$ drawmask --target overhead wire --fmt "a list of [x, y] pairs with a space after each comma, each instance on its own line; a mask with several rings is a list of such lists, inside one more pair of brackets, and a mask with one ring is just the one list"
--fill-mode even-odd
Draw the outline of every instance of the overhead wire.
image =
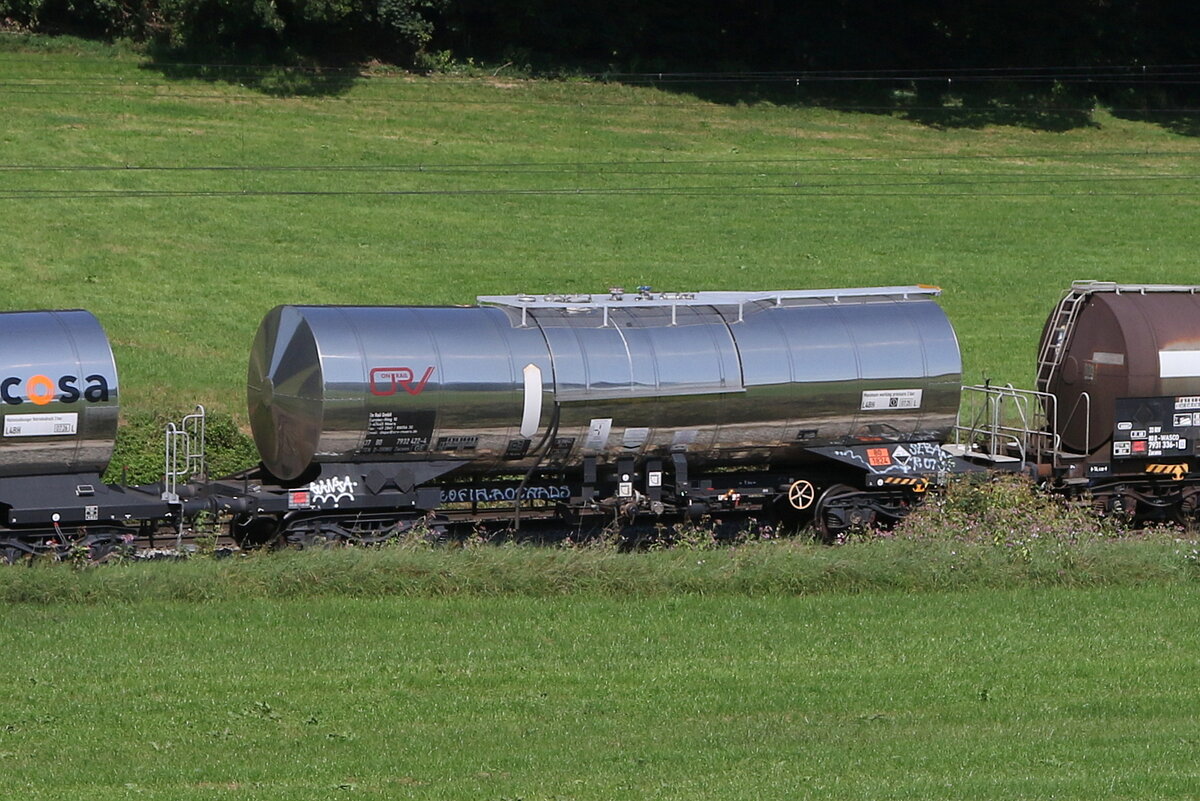
[[[1039, 187], [1037, 194], [1090, 195], [1102, 184], [1193, 182], [1199, 175], [1140, 171], [1113, 162], [1117, 159], [1187, 158], [1198, 154], [1173, 150], [860, 156], [814, 156], [762, 159], [662, 159], [652, 160], [350, 165], [328, 164], [0, 164], [0, 174], [121, 173], [235, 173], [241, 176], [279, 174], [416, 174], [456, 176], [534, 175], [544, 177], [684, 176], [692, 178], [753, 177], [764, 179], [794, 177], [792, 182], [777, 185], [677, 186], [544, 186], [524, 187], [290, 188], [87, 189], [0, 187], [0, 199], [196, 197], [486, 195], [667, 195], [728, 194], [732, 196], [771, 195], [873, 196], [921, 193], [926, 197], [967, 196], [988, 197], [1030, 195], [1035, 191], [1001, 192], [998, 187]], [[1039, 68], [997, 68], [976, 70], [808, 71], [713, 73], [595, 73], [592, 79], [609, 82], [658, 84], [675, 81], [683, 83], [869, 81], [881, 82], [960, 81], [1084, 81], [1147, 80], [1157, 85], [1167, 78], [1200, 84], [1200, 65], [1167, 65], [1154, 67]], [[83, 90], [75, 80], [0, 81], [0, 93], [85, 95], [150, 100], [277, 100], [265, 93], [180, 93], [170, 83], [131, 83], [124, 79], [86, 82]], [[952, 165], [942, 172], [836, 170], [837, 164], [994, 164], [1033, 159], [1061, 162], [1098, 169], [1122, 169], [1120, 174], [1064, 172], [1051, 175], [1029, 175], [1019, 172], [960, 173]], [[550, 98], [481, 100], [455, 97], [352, 97], [318, 94], [293, 96], [303, 100], [335, 99], [340, 103], [439, 103], [463, 105], [567, 105], [584, 108], [671, 106], [684, 104], [563, 100]], [[834, 105], [819, 103], [822, 108], [903, 113], [924, 111], [999, 114], [1091, 112], [1092, 108], [1020, 106], [946, 107]], [[1107, 188], [1103, 196], [1191, 196], [1196, 192], [1117, 192]], [[410, 74], [364, 75], [354, 67], [354, 78], [386, 82], [395, 77], [411, 81]], [[1200, 108], [1136, 109], [1137, 113], [1197, 114]], [[1050, 186], [1089, 186], [1088, 192], [1045, 191]], [[421, 89], [444, 87], [455, 80], [440, 78]], [[219, 65], [188, 65], [196, 69], [216, 70]], [[168, 65], [144, 64], [149, 69], [166, 69]], [[973, 186], [972, 192], [950, 191]], [[476, 83], [480, 78], [473, 77], [460, 82]]]
[[[1131, 184], [1162, 185], [1188, 182], [1200, 188], [1200, 172], [1171, 172], [1127, 166], [1094, 158], [1144, 158], [1145, 152], [1122, 152], [1105, 154], [1069, 154], [1076, 158], [1062, 160], [1075, 168], [1052, 174], [1015, 171], [1009, 168], [991, 172], [974, 171], [979, 158], [990, 164], [1032, 159], [1034, 154], [971, 156], [857, 157], [744, 160], [703, 159], [656, 162], [525, 162], [477, 164], [348, 165], [0, 165], [0, 174], [42, 176], [51, 174], [122, 175], [211, 175], [242, 179], [243, 185], [237, 188], [204, 186], [160, 188], [8, 186], [0, 190], [0, 199], [277, 196], [596, 195], [684, 195], [726, 193], [734, 197], [750, 194], [843, 196], [912, 193], [918, 190], [926, 196], [1031, 194], [1156, 196], [1195, 194], [1191, 192], [1150, 190], [1125, 191]], [[249, 176], [273, 176], [304, 175], [309, 186], [249, 186], [244, 183]], [[474, 187], [460, 183], [475, 178], [528, 177], [541, 186]], [[438, 181], [443, 185], [395, 187], [363, 185], [373, 177], [401, 176]], [[659, 185], [597, 185], [593, 182], [634, 177], [663, 180]], [[744, 182], [681, 186], [675, 179], [740, 179]], [[880, 163], [900, 165], [906, 162], [931, 171], [877, 168]], [[353, 186], [327, 186], [341, 176], [352, 176]], [[1177, 158], [1200, 155], [1168, 150], [1154, 155]], [[870, 165], [868, 170], [836, 169], [838, 165]], [[1039, 158], [1060, 158], [1055, 154], [1035, 154]], [[327, 185], [312, 184], [311, 177]], [[746, 177], [760, 180], [744, 184]], [[1079, 166], [1094, 168], [1080, 172]], [[444, 185], [453, 179], [458, 185]]]
[[183, 165], [147, 164], [0, 164], [0, 172], [200, 172], [251, 171], [274, 172], [333, 172], [546, 171], [576, 172], [584, 168], [607, 172], [615, 168], [626, 168], [632, 172], [653, 172], [649, 169], [665, 166], [732, 165], [782, 165], [951, 162], [1002, 162], [1036, 160], [1071, 161], [1128, 158], [1200, 158], [1200, 151], [1172, 150], [1124, 150], [1079, 152], [1025, 151], [997, 153], [853, 155], [810, 155], [790, 157], [738, 158], [632, 159], [597, 161], [547, 161], [469, 162], [355, 165], [319, 164], [279, 165], [261, 164], [205, 164]]
[[[568, 77], [599, 83], [617, 83], [637, 86], [688, 85], [777, 84], [796, 86], [831, 84], [971, 84], [975, 83], [1068, 84], [1131, 86], [1200, 86], [1200, 65], [1129, 65], [1021, 67], [913, 68], [906, 70], [811, 70], [696, 72], [634, 72], [600, 71], [573, 73]], [[355, 66], [316, 67], [198, 64], [166, 64], [150, 61], [137, 66], [145, 72], [175, 73], [178, 78], [232, 84], [291, 76], [303, 76], [320, 79], [344, 79], [363, 85], [397, 82], [413, 83], [417, 76], [404, 71], [381, 71]], [[71, 94], [91, 94], [73, 87], [81, 85], [75, 77], [44, 78], [0, 81], [0, 88], [10, 91], [30, 90], [45, 91], [52, 86], [69, 85]], [[95, 87], [150, 90], [163, 85], [151, 81], [130, 83], [124, 76], [102, 81], [92, 77], [82, 85]], [[480, 82], [480, 73], [462, 77], [437, 74], [431, 81], [438, 88]], [[549, 77], [521, 73], [490, 76], [513, 80], [529, 77]], [[357, 97], [352, 102], [383, 102], [397, 99]], [[324, 94], [318, 91], [310, 95], [296, 91], [288, 97], [310, 97]], [[54, 64], [53, 56], [39, 56], [39, 64]], [[59, 64], [78, 65], [79, 59], [59, 59]], [[196, 91], [185, 97], [209, 97]], [[426, 102], [439, 102], [438, 98], [421, 98]], [[217, 97], [247, 98], [215, 93]], [[0, 55], [1, 60], [12, 60], [12, 55]], [[462, 102], [459, 97], [444, 102]]]
[[[670, 186], [573, 187], [495, 188], [265, 189], [248, 188], [171, 190], [127, 189], [0, 189], [0, 199], [70, 199], [244, 197], [351, 197], [488, 196], [717, 196], [732, 198], [757, 196], [788, 197], [976, 197], [1187, 197], [1200, 196], [1200, 182], [1193, 189], [1161, 190], [1054, 191], [1050, 186], [1068, 183], [1052, 180], [991, 182], [968, 179], [949, 183], [909, 182], [871, 182], [838, 185], [816, 182], [799, 182], [769, 185], [754, 184]], [[1160, 182], [1195, 181], [1197, 176], [1163, 176]], [[1114, 183], [1105, 178], [1083, 183]]]

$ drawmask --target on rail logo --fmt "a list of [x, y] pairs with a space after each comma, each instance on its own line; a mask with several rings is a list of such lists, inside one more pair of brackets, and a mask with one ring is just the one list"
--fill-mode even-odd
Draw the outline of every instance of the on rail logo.
[[418, 396], [425, 388], [435, 370], [434, 366], [428, 366], [418, 382], [414, 371], [408, 367], [380, 367], [371, 369], [369, 375], [369, 389], [372, 395], [384, 397], [394, 395], [402, 388], [409, 395]]
[[79, 378], [74, 375], [62, 375], [55, 380], [45, 374], [36, 374], [25, 378], [10, 376], [0, 381], [0, 400], [9, 405], [20, 405], [27, 400], [35, 405], [44, 406], [56, 401], [65, 404], [75, 403], [81, 399], [88, 402], [107, 402], [110, 397], [110, 388], [107, 378], [101, 374], [88, 375], [83, 380], [85, 384], [81, 387]]

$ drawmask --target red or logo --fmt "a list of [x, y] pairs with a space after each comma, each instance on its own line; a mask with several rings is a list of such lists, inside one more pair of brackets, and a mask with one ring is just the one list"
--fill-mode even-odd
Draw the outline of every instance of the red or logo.
[[419, 381], [415, 381], [415, 373], [411, 368], [403, 367], [371, 368], [369, 376], [369, 387], [371, 394], [378, 396], [392, 396], [400, 389], [413, 396], [418, 395], [424, 390], [435, 369], [432, 365], [425, 370]]

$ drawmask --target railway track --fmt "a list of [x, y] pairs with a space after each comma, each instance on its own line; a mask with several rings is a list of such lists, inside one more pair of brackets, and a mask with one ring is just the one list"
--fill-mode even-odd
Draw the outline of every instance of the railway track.
[[151, 530], [124, 529], [63, 531], [23, 532], [0, 540], [0, 563], [32, 562], [39, 559], [97, 564], [121, 560], [178, 560], [200, 555], [223, 557], [262, 550], [323, 548], [344, 546], [374, 547], [416, 538], [432, 545], [485, 541], [498, 543], [509, 541], [548, 546], [602, 539], [616, 541], [622, 548], [635, 549], [657, 542], [668, 543], [686, 531], [690, 536], [702, 531], [718, 540], [732, 539], [755, 526], [767, 511], [756, 505], [698, 519], [655, 515], [624, 516], [619, 509], [598, 508], [565, 520], [560, 511], [549, 507], [523, 508], [517, 517], [511, 506], [488, 509], [459, 509], [437, 514], [403, 518], [362, 516], [352, 521], [340, 516], [312, 516], [293, 521], [291, 527], [260, 542], [239, 542], [228, 533], [230, 520], [219, 520], [202, 527], [161, 527]]

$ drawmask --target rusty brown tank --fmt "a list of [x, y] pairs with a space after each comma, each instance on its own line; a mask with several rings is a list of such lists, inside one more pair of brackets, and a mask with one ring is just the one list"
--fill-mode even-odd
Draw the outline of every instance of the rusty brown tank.
[[1056, 419], [1064, 450], [1090, 454], [1113, 446], [1113, 457], [1165, 457], [1191, 455], [1200, 436], [1200, 286], [1136, 285], [1105, 282], [1076, 282], [1047, 320], [1039, 350], [1038, 389], [1054, 396], [1046, 411]]

